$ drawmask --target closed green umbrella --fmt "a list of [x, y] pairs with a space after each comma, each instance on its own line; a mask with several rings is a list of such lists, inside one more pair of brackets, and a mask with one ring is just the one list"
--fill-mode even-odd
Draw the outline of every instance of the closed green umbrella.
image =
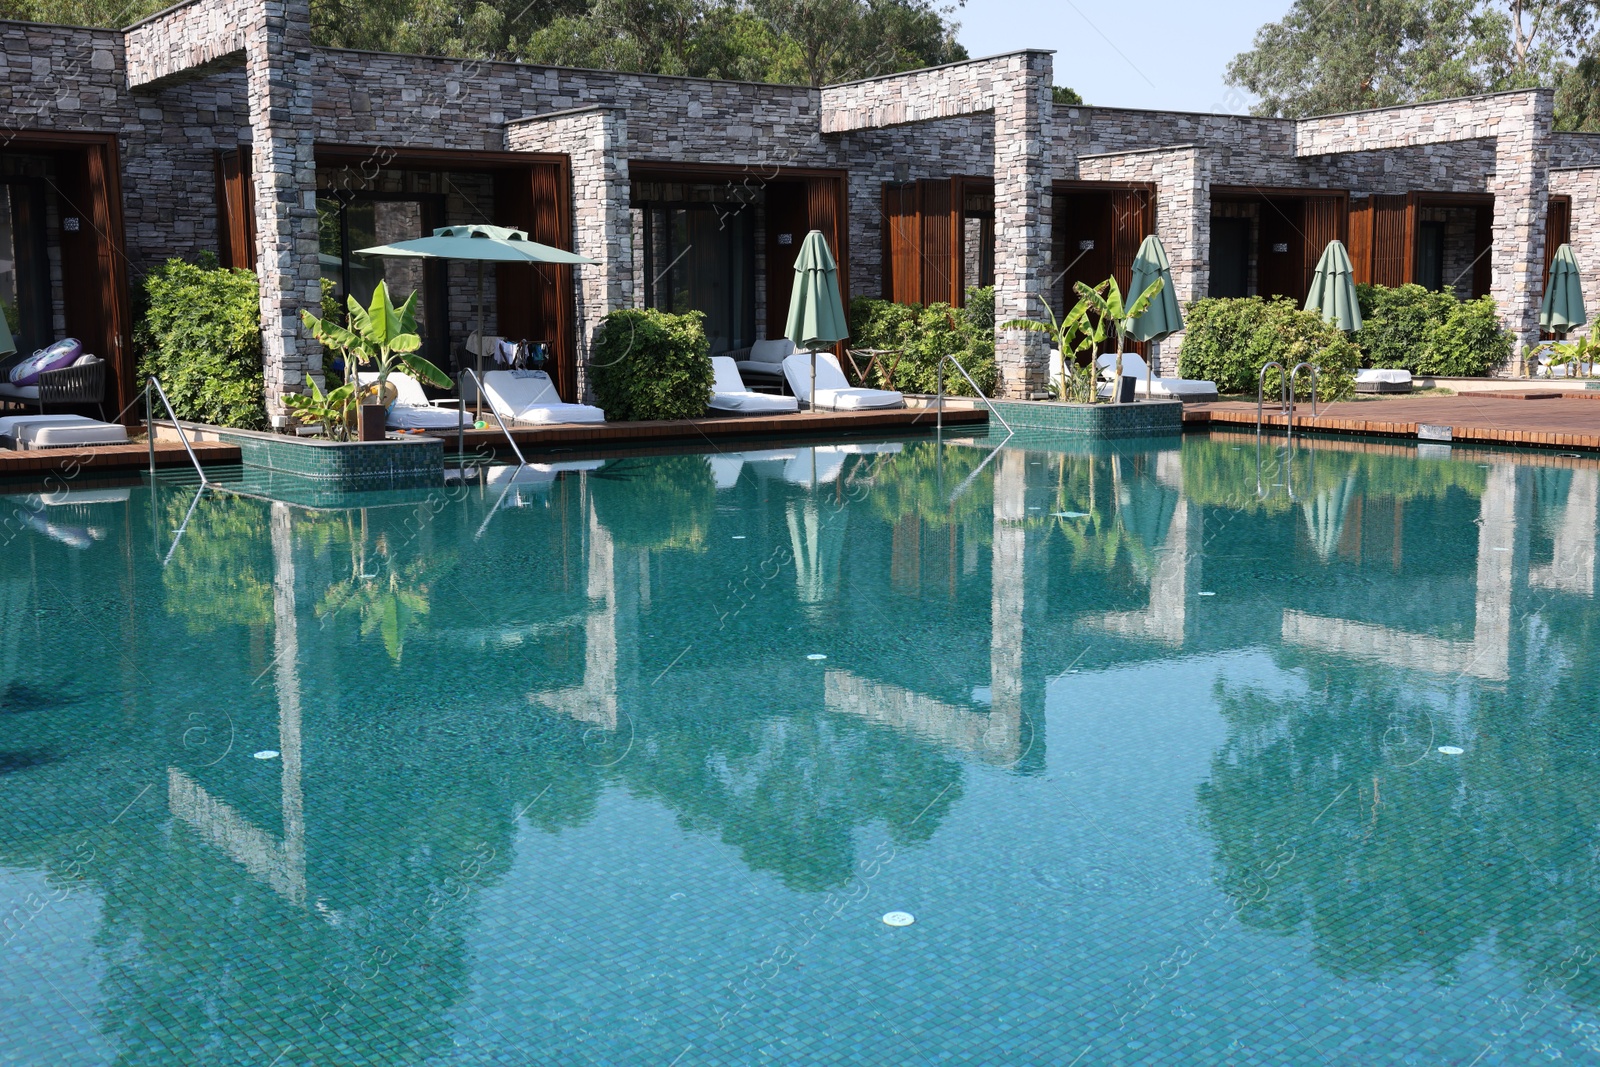
[[837, 274], [836, 263], [821, 231], [813, 230], [806, 235], [795, 264], [795, 276], [785, 334], [797, 347], [809, 351], [811, 358], [811, 408], [815, 410], [815, 371], [817, 350], [847, 339], [849, 335]]
[[1577, 260], [1569, 244], [1562, 243], [1555, 252], [1546, 286], [1540, 314], [1540, 326], [1546, 332], [1562, 336], [1586, 323], [1586, 315]]
[[1159, 343], [1172, 334], [1183, 329], [1183, 320], [1174, 289], [1169, 259], [1160, 238], [1152, 233], [1143, 240], [1133, 263], [1128, 294], [1129, 300], [1136, 300], [1151, 283], [1159, 279], [1163, 282], [1162, 289], [1151, 302], [1145, 312], [1134, 320], [1132, 334], [1135, 340], [1151, 342], [1155, 348], [1151, 360], [1147, 360], [1147, 383], [1146, 400], [1150, 398], [1154, 359], [1159, 359]]
[[1362, 321], [1353, 276], [1353, 266], [1344, 245], [1337, 239], [1328, 243], [1315, 269], [1304, 309], [1319, 313], [1324, 320], [1338, 326], [1342, 331], [1351, 332], [1361, 329]]
[[[568, 251], [531, 241], [525, 231], [483, 224], [440, 227], [430, 236], [356, 250], [355, 254], [404, 258], [445, 259], [477, 262], [478, 331], [477, 376], [481, 386], [483, 370], [484, 325], [483, 300], [483, 262], [572, 265], [591, 264], [595, 261]], [[482, 416], [482, 391], [480, 387], [477, 392], [477, 416]]]

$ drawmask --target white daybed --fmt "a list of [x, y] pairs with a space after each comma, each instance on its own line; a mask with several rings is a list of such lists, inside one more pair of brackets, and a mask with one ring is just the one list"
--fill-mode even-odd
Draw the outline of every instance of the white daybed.
[[0, 417], [0, 441], [17, 450], [128, 443], [126, 428], [119, 424], [101, 422], [81, 415], [24, 415]]
[[794, 397], [759, 393], [747, 389], [735, 361], [728, 357], [713, 357], [714, 383], [709, 405], [712, 410], [741, 414], [776, 414], [798, 412], [798, 402]]
[[[1136, 378], [1135, 397], [1144, 397], [1148, 381], [1149, 398], [1178, 399], [1186, 403], [1218, 400], [1218, 389], [1214, 382], [1204, 380], [1149, 376], [1148, 366], [1139, 354], [1126, 351], [1123, 356], [1123, 376]], [[1110, 396], [1115, 375], [1116, 353], [1104, 353], [1096, 359], [1096, 365], [1104, 382], [1099, 391], [1101, 396]]]
[[904, 395], [897, 391], [850, 387], [833, 353], [818, 352], [816, 356], [816, 395], [814, 404], [811, 394], [812, 356], [808, 353], [794, 353], [783, 360], [784, 375], [794, 395], [813, 409], [842, 410], [860, 410], [904, 407]]
[[604, 410], [595, 406], [562, 402], [548, 374], [542, 371], [491, 371], [484, 375], [484, 398], [503, 419], [529, 424], [542, 425], [573, 423], [601, 423], [605, 421]]
[[1359, 393], [1383, 394], [1392, 393], [1408, 393], [1412, 391], [1413, 383], [1411, 372], [1401, 369], [1367, 368], [1357, 370], [1355, 380], [1355, 391]]

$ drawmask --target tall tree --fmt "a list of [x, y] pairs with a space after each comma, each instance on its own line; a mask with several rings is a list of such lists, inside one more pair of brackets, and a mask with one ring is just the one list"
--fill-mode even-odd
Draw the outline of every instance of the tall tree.
[[1250, 50], [1235, 57], [1226, 70], [1228, 82], [1258, 95], [1256, 114], [1294, 116], [1362, 109], [1518, 87], [1555, 84], [1567, 67], [1565, 61], [1579, 56], [1593, 31], [1595, 4], [1587, 0], [1297, 0], [1285, 18], [1260, 28]]

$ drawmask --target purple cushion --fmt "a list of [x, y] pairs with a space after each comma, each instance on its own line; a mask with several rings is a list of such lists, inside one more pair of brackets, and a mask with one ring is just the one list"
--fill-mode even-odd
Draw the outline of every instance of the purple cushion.
[[17, 364], [10, 372], [10, 382], [15, 385], [24, 386], [36, 385], [42, 373], [72, 365], [82, 353], [82, 345], [77, 339], [67, 338], [56, 342], [47, 348], [36, 351], [33, 355]]

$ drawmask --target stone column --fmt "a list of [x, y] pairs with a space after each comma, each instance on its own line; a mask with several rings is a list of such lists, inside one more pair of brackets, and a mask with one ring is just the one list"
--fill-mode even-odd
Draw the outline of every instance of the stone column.
[[[1050, 243], [1050, 193], [1049, 170], [1052, 58], [1046, 53], [1024, 53], [1009, 58], [1005, 82], [995, 87], [994, 135], [996, 319], [1000, 322], [1016, 318], [1037, 318], [1044, 314], [1043, 300], [1047, 295]], [[1048, 372], [1049, 342], [1043, 334], [1018, 330], [999, 330], [995, 336], [1000, 377], [997, 392], [1007, 397], [1024, 397], [1043, 386]]]
[[596, 261], [596, 265], [575, 267], [576, 285], [578, 395], [588, 394], [587, 370], [594, 331], [609, 311], [635, 306], [633, 233], [627, 158], [628, 125], [624, 112], [616, 108], [590, 107], [527, 119], [508, 128], [507, 147], [514, 151], [542, 151], [568, 154], [572, 173], [574, 251]]
[[320, 301], [313, 111], [314, 75], [308, 0], [271, 0], [250, 8], [246, 52], [258, 258], [266, 391], [269, 413], [282, 413], [284, 393], [302, 391], [307, 376], [321, 372], [321, 347], [305, 334], [298, 318], [302, 308], [318, 309]]
[[1487, 186], [1494, 195], [1491, 293], [1505, 325], [1516, 337], [1517, 350], [1513, 357], [1513, 371], [1521, 374], [1521, 348], [1539, 340], [1538, 308], [1543, 295], [1544, 245], [1549, 182], [1549, 155], [1553, 110], [1553, 93], [1538, 90], [1516, 98], [1505, 97], [1495, 139], [1495, 172]]

